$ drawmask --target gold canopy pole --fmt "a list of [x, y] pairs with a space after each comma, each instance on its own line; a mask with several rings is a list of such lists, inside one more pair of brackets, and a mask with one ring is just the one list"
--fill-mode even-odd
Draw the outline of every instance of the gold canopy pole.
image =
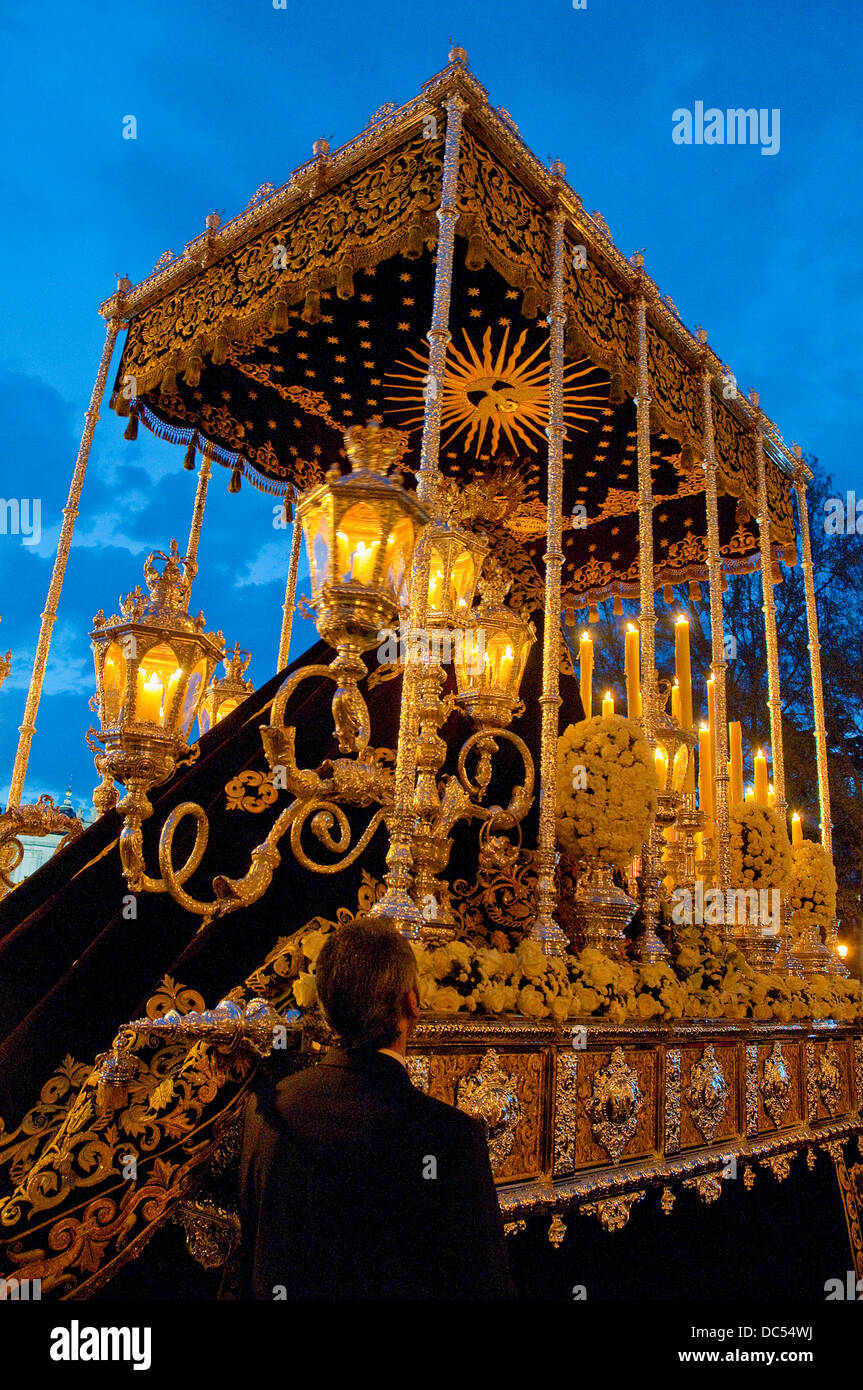
[[[394, 918], [408, 938], [419, 939], [422, 912], [411, 896], [413, 858], [410, 840], [415, 820], [414, 793], [421, 670], [418, 662], [410, 657], [410, 634], [426, 629], [430, 555], [421, 538], [414, 555], [410, 589], [408, 652], [403, 667], [399, 728], [394, 784], [393, 810], [387, 818], [390, 843], [387, 856], [386, 892], [372, 910], [374, 914]], [[417, 496], [433, 520], [437, 519], [438, 467], [446, 352], [450, 340], [449, 317], [454, 253], [460, 141], [466, 99], [454, 93], [445, 102], [447, 115], [442, 184], [432, 317], [429, 333], [429, 365], [426, 381], [423, 430]]]
[[291, 637], [302, 530], [296, 515], [296, 489], [291, 507], [293, 522], [291, 550], [285, 593], [277, 666], [278, 671], [284, 670], [288, 663]]
[[186, 550], [186, 558], [196, 567], [201, 530], [211, 471], [211, 446], [205, 442], [198, 478], [189, 538]]
[[714, 769], [715, 793], [715, 818], [717, 853], [717, 887], [725, 893], [730, 879], [728, 740], [726, 688], [726, 671], [721, 558], [718, 511], [717, 474], [711, 380], [705, 330], [698, 329], [698, 340], [705, 346], [701, 376], [703, 411], [705, 481], [708, 553], [708, 569], [711, 635], [711, 674], [714, 681], [716, 765]]
[[[92, 441], [120, 323], [119, 315], [115, 314], [107, 320], [105, 340], [96, 379], [85, 416], [85, 424], [67, 499], [50, 583], [43, 613], [32, 672], [12, 775], [7, 808], [20, 805], [42, 689], [53, 627], [55, 621]], [[118, 310], [123, 291], [119, 290], [113, 302]]]
[[[563, 403], [564, 343], [564, 287], [565, 215], [559, 201], [551, 217], [553, 252], [552, 300], [550, 318], [548, 463], [542, 691], [540, 699], [541, 717], [539, 819], [537, 853], [537, 914], [529, 934], [548, 955], [565, 954], [568, 940], [554, 917], [556, 904], [555, 869], [557, 778], [557, 758], [561, 617], [563, 443], [566, 436]], [[561, 161], [553, 161], [552, 172], [560, 187], [566, 170]]]
[[[646, 312], [647, 306], [647, 285], [642, 254], [637, 251], [632, 260], [638, 273], [636, 297], [634, 302], [637, 358], [637, 449], [639, 536], [639, 576], [642, 700], [642, 730], [652, 754], [656, 745], [656, 733], [659, 710], [656, 684], [655, 633], [656, 619], [654, 601], [655, 582], [650, 424], [650, 387]], [[644, 930], [639, 947], [642, 961], [655, 962], [668, 955], [656, 933], [658, 914], [657, 898], [662, 835], [658, 822], [654, 821], [642, 851], [644, 894], [643, 910]]]
[[[642, 721], [644, 735], [652, 751], [655, 744], [655, 729], [657, 710], [655, 639], [653, 509], [650, 432], [650, 391], [647, 342], [646, 303], [643, 273], [639, 278], [641, 282], [635, 302], [635, 317], [637, 344], [637, 460], [639, 495], [639, 578], [641, 647]], [[643, 257], [637, 252], [634, 259], [637, 270], [643, 272]]]
[[786, 824], [786, 802], [778, 643], [772, 575], [773, 565], [770, 517], [768, 503], [765, 456], [764, 452], [758, 393], [753, 391], [750, 398], [758, 416], [753, 436], [756, 458], [758, 485], [759, 532], [763, 605], [767, 660], [768, 688], [768, 705], [771, 734], [773, 783], [775, 795], [774, 806], [784, 825]]
[[794, 481], [797, 494], [809, 644], [814, 721], [814, 730], [821, 825], [821, 843], [832, 859], [832, 829], [823, 692], [817, 612], [814, 585], [814, 576], [806, 494], [806, 473], [800, 454], [800, 447], [795, 445], [794, 450], [798, 463]]

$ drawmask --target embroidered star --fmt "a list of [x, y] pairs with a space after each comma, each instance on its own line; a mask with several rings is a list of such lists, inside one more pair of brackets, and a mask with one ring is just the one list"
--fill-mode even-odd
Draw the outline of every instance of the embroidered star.
[[508, 299], [517, 299], [519, 294], [518, 290], [514, 289], [508, 289], [505, 296]]
[[329, 336], [326, 341], [330, 344], [337, 344], [339, 340], [337, 336]]
[[250, 400], [257, 400], [258, 392], [249, 391], [248, 396]]
[[333, 321], [333, 315], [322, 315], [322, 322], [324, 323], [331, 324]]
[[346, 362], [346, 355], [336, 355], [334, 359], [336, 363], [342, 363]]
[[371, 303], [374, 297], [370, 294], [361, 294], [360, 298], [362, 302]]
[[611, 535], [618, 535], [620, 530], [619, 526], [614, 526], [616, 527], [611, 528]]
[[316, 376], [316, 372], [312, 369], [306, 369], [304, 374], [308, 377], [314, 378]]
[[507, 327], [511, 325], [511, 320], [505, 317], [501, 317], [498, 321], [499, 325]]
[[307, 338], [308, 336], [308, 330], [299, 329], [296, 336]]
[[584, 476], [592, 478], [597, 476], [596, 471], [586, 471]]
[[362, 320], [358, 322], [358, 327], [367, 329], [371, 326], [369, 321]]
[[[276, 421], [272, 419], [268, 419], [267, 423], [269, 430], [274, 430], [277, 428]], [[248, 426], [251, 428], [251, 425]]]
[[308, 360], [308, 353], [302, 352], [296, 354], [299, 360]]
[[333, 381], [337, 384], [344, 384], [344, 376], [334, 376]]
[[410, 323], [404, 322], [400, 322], [397, 326], [399, 330], [404, 331], [410, 331], [411, 327]]
[[469, 311], [469, 315], [472, 317], [482, 317], [482, 310], [478, 308], [474, 308]]
[[360, 344], [361, 349], [366, 350], [371, 350], [372, 346], [371, 342], [362, 341]]
[[668, 518], [668, 514], [660, 514], [658, 518], [659, 522], [663, 523], [667, 522]]
[[226, 390], [222, 390], [221, 395], [222, 399], [226, 401], [230, 401], [230, 392]]
[[296, 429], [300, 429], [301, 427], [301, 422], [299, 419], [295, 419], [293, 423]]
[[411, 278], [411, 274], [408, 272], [402, 272], [400, 275], [400, 280], [403, 282], [410, 282]]
[[365, 273], [369, 276], [374, 276], [376, 272], [376, 267], [372, 266], [373, 267], [365, 267]]
[[480, 289], [477, 287], [468, 287], [468, 296], [480, 296]]
[[404, 297], [402, 300], [402, 304], [406, 307], [413, 307], [415, 303], [414, 299], [409, 297]]
[[340, 398], [344, 400], [348, 400], [351, 398], [349, 392], [340, 393]]
[[382, 384], [380, 379], [371, 379], [369, 383], [373, 386], [379, 386]]
[[372, 362], [363, 362], [364, 368], [370, 369], [374, 369], [375, 364]]

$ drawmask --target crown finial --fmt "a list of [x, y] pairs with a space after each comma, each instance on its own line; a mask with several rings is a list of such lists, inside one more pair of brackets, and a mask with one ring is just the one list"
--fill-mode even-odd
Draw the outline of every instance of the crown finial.
[[451, 63], [459, 63], [468, 68], [469, 64], [468, 56], [465, 49], [459, 46], [452, 46], [448, 54], [448, 61]]
[[389, 428], [383, 428], [378, 419], [373, 418], [364, 426], [356, 425], [349, 428], [344, 435], [346, 453], [354, 470], [367, 469], [384, 477], [395, 464], [400, 438], [399, 431]]

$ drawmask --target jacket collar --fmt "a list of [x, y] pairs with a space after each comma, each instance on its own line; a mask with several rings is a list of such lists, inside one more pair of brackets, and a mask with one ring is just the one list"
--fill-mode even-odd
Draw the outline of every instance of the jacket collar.
[[403, 1082], [412, 1085], [407, 1069], [397, 1059], [379, 1051], [374, 1048], [347, 1049], [336, 1047], [329, 1047], [320, 1065], [339, 1067], [369, 1075], [375, 1075], [396, 1083]]

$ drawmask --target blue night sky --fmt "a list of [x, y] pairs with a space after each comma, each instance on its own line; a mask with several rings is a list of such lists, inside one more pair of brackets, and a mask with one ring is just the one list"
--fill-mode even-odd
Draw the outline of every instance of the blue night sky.
[[[140, 281], [167, 247], [180, 251], [214, 209], [230, 218], [265, 180], [281, 184], [322, 135], [335, 147], [358, 132], [381, 103], [408, 99], [445, 63], [450, 38], [467, 49], [473, 70], [540, 158], [561, 157], [588, 210], [600, 210], [623, 253], [644, 247], [648, 269], [691, 327], [700, 323], [745, 390], [754, 386], [784, 435], [815, 454], [843, 488], [860, 489], [856, 447], [850, 436], [863, 374], [861, 332], [861, 18], [858, 4], [840, 0], [828, 7], [771, 0], [652, 5], [628, 0], [591, 0], [578, 12], [568, 0], [411, 4], [325, 0], [275, 10], [271, 0], [147, 3], [124, 7], [49, 2], [7, 9], [2, 30], [4, 54], [2, 235], [5, 309], [0, 346], [1, 496], [41, 499], [42, 543], [0, 534], [0, 647], [13, 649], [13, 673], [0, 692], [0, 799], [5, 799], [60, 518], [104, 334], [96, 306], [114, 290], [116, 271]], [[92, 661], [88, 636], [93, 614], [139, 583], [146, 552], [187, 534], [196, 477], [182, 469], [182, 449], [153, 439], [144, 428], [133, 445], [122, 439], [123, 423], [105, 409], [97, 431], [53, 643], [24, 798], [62, 794], [71, 774], [75, 804], [87, 800], [96, 778], [83, 736], [91, 721]], [[227, 471], [214, 470], [192, 605], [254, 654], [249, 673], [259, 685], [274, 671], [290, 533], [272, 527], [272, 500], [245, 484], [238, 497], [226, 494]], [[675, 145], [671, 112], [699, 101], [707, 107], [780, 108], [781, 147], [774, 157], [752, 147]], [[312, 625], [296, 617], [294, 653], [314, 638]], [[126, 115], [137, 117], [137, 140], [121, 138]]]

